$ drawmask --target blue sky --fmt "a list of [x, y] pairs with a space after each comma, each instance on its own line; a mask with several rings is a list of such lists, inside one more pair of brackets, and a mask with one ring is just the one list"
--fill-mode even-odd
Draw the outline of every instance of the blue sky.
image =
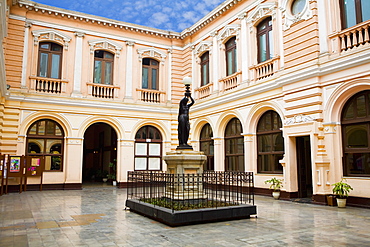
[[146, 26], [171, 31], [175, 31], [180, 32], [191, 26], [224, 1], [225, 0], [91, 0], [85, 1], [77, 0], [36, 0], [36, 2], [65, 9], [76, 11], [117, 20]]

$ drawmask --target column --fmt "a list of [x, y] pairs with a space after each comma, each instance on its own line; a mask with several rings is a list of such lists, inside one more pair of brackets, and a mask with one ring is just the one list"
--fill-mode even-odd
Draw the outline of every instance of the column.
[[213, 32], [209, 35], [212, 37], [212, 43], [213, 41], [212, 48], [212, 68], [213, 76], [212, 74], [213, 86], [213, 93], [219, 91], [219, 81], [218, 83], [219, 77], [218, 71], [219, 59], [219, 49], [217, 37], [217, 32]]
[[242, 136], [244, 136], [244, 157], [245, 167], [245, 171], [257, 173], [257, 168], [255, 156], [255, 149], [253, 145], [253, 138], [257, 135], [250, 133], [243, 133]]
[[242, 74], [241, 83], [248, 82], [249, 80], [249, 65], [248, 61], [249, 53], [248, 55], [247, 36], [247, 25], [246, 20], [243, 15], [240, 19], [241, 21], [241, 27], [240, 40], [241, 58], [241, 68]]
[[172, 98], [172, 49], [168, 49], [168, 80], [167, 97], [167, 101], [170, 102]]
[[27, 63], [28, 59], [29, 41], [29, 36], [30, 28], [32, 25], [32, 23], [28, 21], [26, 21], [25, 25], [24, 34], [23, 53], [22, 69], [21, 82], [21, 88], [26, 88], [27, 78], [26, 79], [27, 73]]
[[225, 169], [225, 161], [224, 142], [224, 137], [214, 137], [212, 138], [214, 141], [214, 170], [217, 171], [224, 171]]
[[65, 137], [66, 143], [66, 148], [64, 154], [64, 158], [65, 170], [64, 168], [65, 176], [65, 183], [82, 183], [82, 179], [83, 151], [83, 138], [73, 137]]
[[126, 41], [127, 49], [126, 69], [126, 87], [125, 98], [128, 99], [132, 99], [133, 93], [133, 74], [132, 70], [133, 58], [133, 50], [134, 42], [130, 41]]
[[75, 56], [74, 73], [73, 96], [81, 96], [81, 90], [82, 72], [82, 67], [83, 47], [83, 38], [85, 34], [80, 32], [75, 32], [76, 39]]
[[318, 22], [319, 26], [318, 31], [319, 29], [319, 40], [320, 54], [323, 54], [328, 52], [328, 43], [327, 36], [328, 38], [327, 27], [327, 21], [330, 21], [325, 18], [327, 18], [326, 11], [326, 1], [324, 0], [319, 0], [317, 1], [318, 15]]

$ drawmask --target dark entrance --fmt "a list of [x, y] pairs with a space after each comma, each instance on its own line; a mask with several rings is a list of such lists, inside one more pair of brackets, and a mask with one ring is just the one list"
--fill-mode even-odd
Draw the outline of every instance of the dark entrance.
[[111, 163], [116, 164], [117, 154], [117, 135], [115, 131], [112, 127], [107, 124], [103, 123], [95, 123], [88, 128], [85, 133], [84, 138], [83, 166], [83, 182], [102, 182], [103, 178], [107, 178], [108, 174], [112, 174], [113, 171]]
[[301, 137], [297, 137], [296, 140], [297, 159], [298, 185], [298, 198], [305, 198], [312, 197], [313, 190], [312, 179], [311, 157], [310, 136], [303, 136]]

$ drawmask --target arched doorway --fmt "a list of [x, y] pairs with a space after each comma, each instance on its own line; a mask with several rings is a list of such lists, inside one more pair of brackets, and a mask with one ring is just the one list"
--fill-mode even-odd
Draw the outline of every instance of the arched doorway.
[[203, 126], [203, 127], [200, 134], [200, 151], [203, 151], [204, 153], [207, 157], [207, 163], [206, 161], [204, 165], [203, 168], [204, 171], [210, 170], [214, 170], [214, 147], [213, 132], [211, 127], [209, 123], [208, 123]]
[[238, 118], [232, 118], [228, 123], [225, 130], [225, 171], [238, 171], [242, 172], [245, 171], [244, 162], [244, 137], [240, 134], [243, 132], [241, 123]]
[[117, 133], [112, 127], [107, 124], [103, 123], [95, 123], [90, 126], [86, 131], [84, 135], [83, 158], [83, 183], [88, 182], [103, 182], [103, 178], [110, 178], [115, 180], [116, 174], [117, 146]]

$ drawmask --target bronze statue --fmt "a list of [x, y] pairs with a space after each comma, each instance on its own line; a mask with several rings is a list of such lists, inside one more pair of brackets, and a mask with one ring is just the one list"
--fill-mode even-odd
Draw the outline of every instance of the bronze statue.
[[[188, 89], [185, 94], [185, 97], [180, 101], [179, 105], [178, 126], [178, 133], [179, 145], [176, 149], [192, 149], [192, 146], [188, 145], [187, 143], [189, 136], [190, 129], [189, 114], [189, 110], [191, 106], [195, 103], [194, 99], [191, 97], [191, 93]], [[190, 98], [191, 102], [189, 103], [188, 104]]]

